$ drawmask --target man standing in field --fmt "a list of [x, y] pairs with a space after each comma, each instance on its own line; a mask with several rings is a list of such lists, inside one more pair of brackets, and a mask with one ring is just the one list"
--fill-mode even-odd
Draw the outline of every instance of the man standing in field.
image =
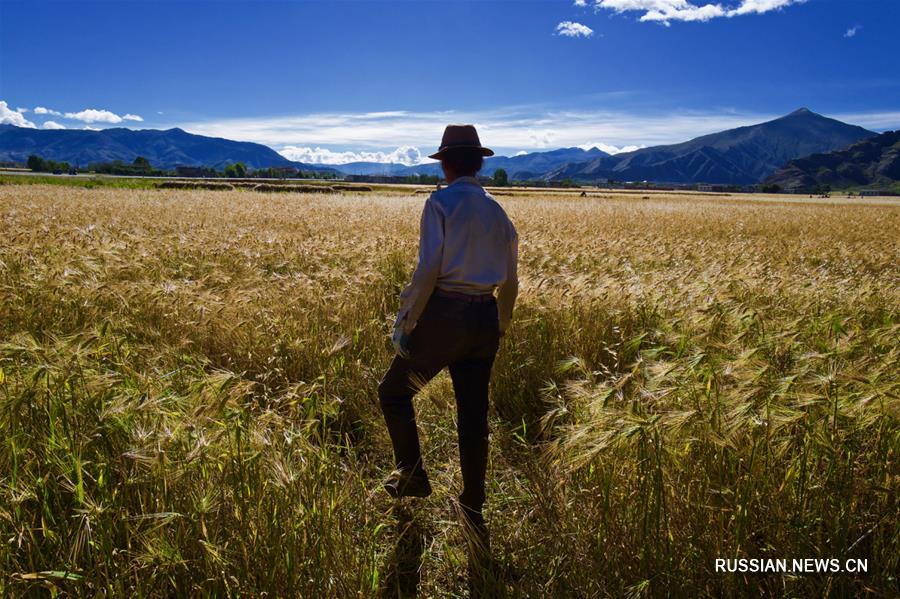
[[475, 176], [482, 169], [484, 157], [493, 155], [493, 151], [482, 146], [473, 125], [448, 125], [445, 130], [439, 151], [429, 157], [440, 160], [448, 186], [430, 194], [421, 217], [418, 265], [408, 286], [401, 292], [401, 307], [394, 327], [393, 342], [397, 353], [378, 387], [379, 398], [393, 446], [397, 469], [384, 481], [384, 487], [393, 497], [426, 497], [432, 490], [423, 464], [412, 401], [414, 395], [443, 368], [448, 366], [457, 402], [457, 424], [463, 487], [459, 500], [460, 514], [478, 531], [486, 532], [482, 511], [485, 498], [485, 477], [488, 453], [488, 391], [490, 376], [499, 341], [509, 325], [518, 289], [517, 274], [518, 236], [503, 208], [482, 188]]

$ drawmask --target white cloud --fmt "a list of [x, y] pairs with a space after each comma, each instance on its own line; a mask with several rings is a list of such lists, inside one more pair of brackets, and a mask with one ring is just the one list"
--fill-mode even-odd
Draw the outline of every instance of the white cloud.
[[593, 148], [596, 148], [611, 155], [635, 151], [644, 147], [643, 145], [626, 145], [621, 147], [601, 142], [597, 142], [595, 143], [585, 144], [578, 146], [582, 149], [587, 151]]
[[[400, 147], [391, 152], [370, 152], [336, 151], [322, 147], [284, 146], [278, 153], [291, 160], [313, 164], [344, 164], [354, 162], [397, 163], [409, 166], [433, 161], [427, 158], [418, 148], [409, 146]], [[578, 145], [584, 150], [597, 148], [609, 154], [614, 154], [633, 151], [645, 147], [636, 145], [617, 146], [601, 142]], [[522, 156], [548, 146], [543, 143], [531, 151], [521, 150], [515, 152], [512, 156]]]
[[851, 38], [855, 37], [858, 32], [862, 27], [861, 25], [854, 25], [854, 26], [848, 29], [843, 36], [845, 38]]
[[77, 112], [68, 112], [64, 113], [51, 109], [42, 106], [34, 107], [34, 114], [43, 115], [61, 116], [67, 119], [80, 121], [86, 123], [100, 123], [117, 124], [126, 121], [142, 122], [145, 120], [141, 116], [129, 113], [122, 116], [107, 110], [90, 108]]
[[695, 4], [688, 0], [593, 0], [596, 10], [605, 9], [618, 13], [633, 12], [641, 12], [640, 22], [658, 22], [668, 26], [671, 21], [693, 21], [706, 22], [716, 18], [728, 18], [752, 14], [762, 14], [784, 8], [790, 5], [802, 3], [807, 0], [727, 0], [723, 3]]
[[[436, 150], [446, 123], [474, 123], [484, 144], [501, 153], [510, 154], [520, 150], [529, 152], [543, 149], [586, 145], [617, 149], [680, 142], [701, 135], [772, 119], [781, 115], [729, 112], [646, 114], [594, 110], [580, 111], [548, 110], [542, 107], [525, 106], [493, 111], [465, 112], [437, 112], [325, 113], [266, 118], [246, 118], [199, 122], [171, 123], [193, 133], [261, 143], [280, 149], [286, 157], [305, 162], [337, 163], [356, 160], [394, 161], [409, 164]], [[403, 154], [405, 148], [422, 148], [421, 154]]]
[[529, 145], [534, 148], [547, 148], [553, 144], [553, 133], [545, 129], [528, 129], [526, 132], [529, 141]]
[[775, 10], [779, 10], [792, 4], [804, 3], [807, 0], [742, 0], [737, 8], [730, 10], [728, 16], [738, 16], [748, 14], [763, 14]]
[[89, 131], [100, 131], [101, 129], [89, 126], [90, 125], [86, 125], [81, 129]]
[[352, 162], [363, 162], [396, 163], [403, 164], [408, 166], [422, 163], [426, 158], [417, 147], [409, 146], [399, 147], [391, 152], [369, 152], [335, 151], [326, 148], [316, 147], [295, 146], [291, 145], [282, 148], [278, 153], [291, 160], [315, 164], [344, 164]]
[[867, 128], [871, 130], [879, 131], [896, 130], [900, 129], [900, 111], [892, 112], [870, 113], [853, 113], [832, 115], [835, 119]]
[[580, 7], [586, 7], [587, 3], [587, 0], [574, 0], [574, 5]]
[[30, 128], [35, 128], [34, 123], [28, 120], [19, 112], [9, 108], [6, 101], [0, 100], [0, 124], [6, 124]]
[[569, 37], [589, 37], [594, 34], [592, 29], [580, 23], [569, 21], [563, 21], [557, 25], [556, 30], [557, 35]]
[[53, 130], [57, 130], [66, 129], [65, 126], [50, 120], [43, 122], [43, 129]]
[[122, 122], [123, 118], [114, 113], [107, 110], [86, 109], [76, 113], [69, 112], [65, 113], [65, 118], [80, 121], [87, 123], [105, 123], [116, 124]]
[[16, 107], [16, 112], [23, 114], [27, 113], [29, 110], [28, 108], [22, 107], [18, 107], [17, 109]]

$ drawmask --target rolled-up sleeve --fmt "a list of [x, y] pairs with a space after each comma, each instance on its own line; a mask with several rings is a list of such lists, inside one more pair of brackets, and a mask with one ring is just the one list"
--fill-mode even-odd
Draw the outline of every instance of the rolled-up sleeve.
[[431, 295], [440, 272], [443, 255], [444, 233], [444, 216], [436, 203], [430, 197], [426, 202], [421, 216], [420, 227], [419, 254], [418, 263], [411, 281], [400, 295], [401, 305], [394, 328], [401, 327], [407, 333], [411, 332]]
[[517, 273], [518, 251], [518, 236], [515, 228], [511, 226], [511, 239], [508, 247], [507, 270], [507, 275], [505, 280], [499, 287], [497, 297], [499, 323], [499, 327], [501, 334], [505, 333], [511, 321], [514, 306], [518, 293], [518, 280]]

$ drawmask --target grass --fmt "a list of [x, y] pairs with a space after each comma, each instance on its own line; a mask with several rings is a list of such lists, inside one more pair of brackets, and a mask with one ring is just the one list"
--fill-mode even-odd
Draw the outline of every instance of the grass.
[[97, 188], [130, 189], [151, 189], [156, 187], [161, 179], [156, 180], [148, 178], [107, 177], [100, 175], [88, 177], [64, 175], [20, 175], [0, 174], [0, 185], [37, 185], [44, 186], [49, 185], [90, 189]]
[[[91, 176], [47, 175], [30, 175], [4, 174], [0, 169], [0, 185], [49, 185], [92, 189], [97, 188], [130, 189], [155, 189], [167, 182], [180, 181], [192, 181], [189, 179], [181, 179], [176, 177], [132, 178], [121, 176], [113, 176], [95, 175]], [[239, 188], [251, 188], [262, 183], [268, 186], [279, 185], [295, 185], [331, 187], [335, 184], [335, 180], [286, 179], [275, 181], [250, 178], [239, 179], [227, 178], [221, 178], [212, 180], [202, 179], [193, 180], [199, 185], [205, 182], [232, 184]], [[366, 184], [367, 190], [388, 193], [413, 193], [416, 188], [432, 190], [434, 186], [427, 185], [387, 184]], [[359, 184], [337, 185], [348, 188], [341, 191], [348, 191]]]
[[[0, 594], [53, 593], [131, 595], [393, 596], [416, 588], [423, 597], [465, 595], [465, 543], [446, 503], [459, 487], [451, 385], [441, 374], [416, 401], [434, 496], [397, 511], [378, 485], [392, 461], [374, 390], [391, 357], [388, 335], [400, 292], [414, 266], [421, 196], [287, 194], [3, 185], [0, 193]], [[514, 596], [894, 595], [900, 550], [898, 386], [900, 279], [900, 206], [654, 195], [649, 199], [611, 193], [601, 198], [501, 197], [520, 233], [521, 297], [493, 373], [488, 514], [503, 593]], [[715, 573], [716, 557], [868, 558], [868, 574], [746, 575]]]

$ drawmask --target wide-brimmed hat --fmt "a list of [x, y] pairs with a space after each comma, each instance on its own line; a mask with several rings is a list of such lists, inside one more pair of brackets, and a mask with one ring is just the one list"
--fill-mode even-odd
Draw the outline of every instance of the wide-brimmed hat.
[[444, 132], [439, 150], [435, 153], [429, 156], [429, 158], [440, 160], [445, 151], [459, 148], [478, 149], [483, 156], [494, 156], [493, 150], [482, 146], [477, 131], [473, 125], [447, 125]]

